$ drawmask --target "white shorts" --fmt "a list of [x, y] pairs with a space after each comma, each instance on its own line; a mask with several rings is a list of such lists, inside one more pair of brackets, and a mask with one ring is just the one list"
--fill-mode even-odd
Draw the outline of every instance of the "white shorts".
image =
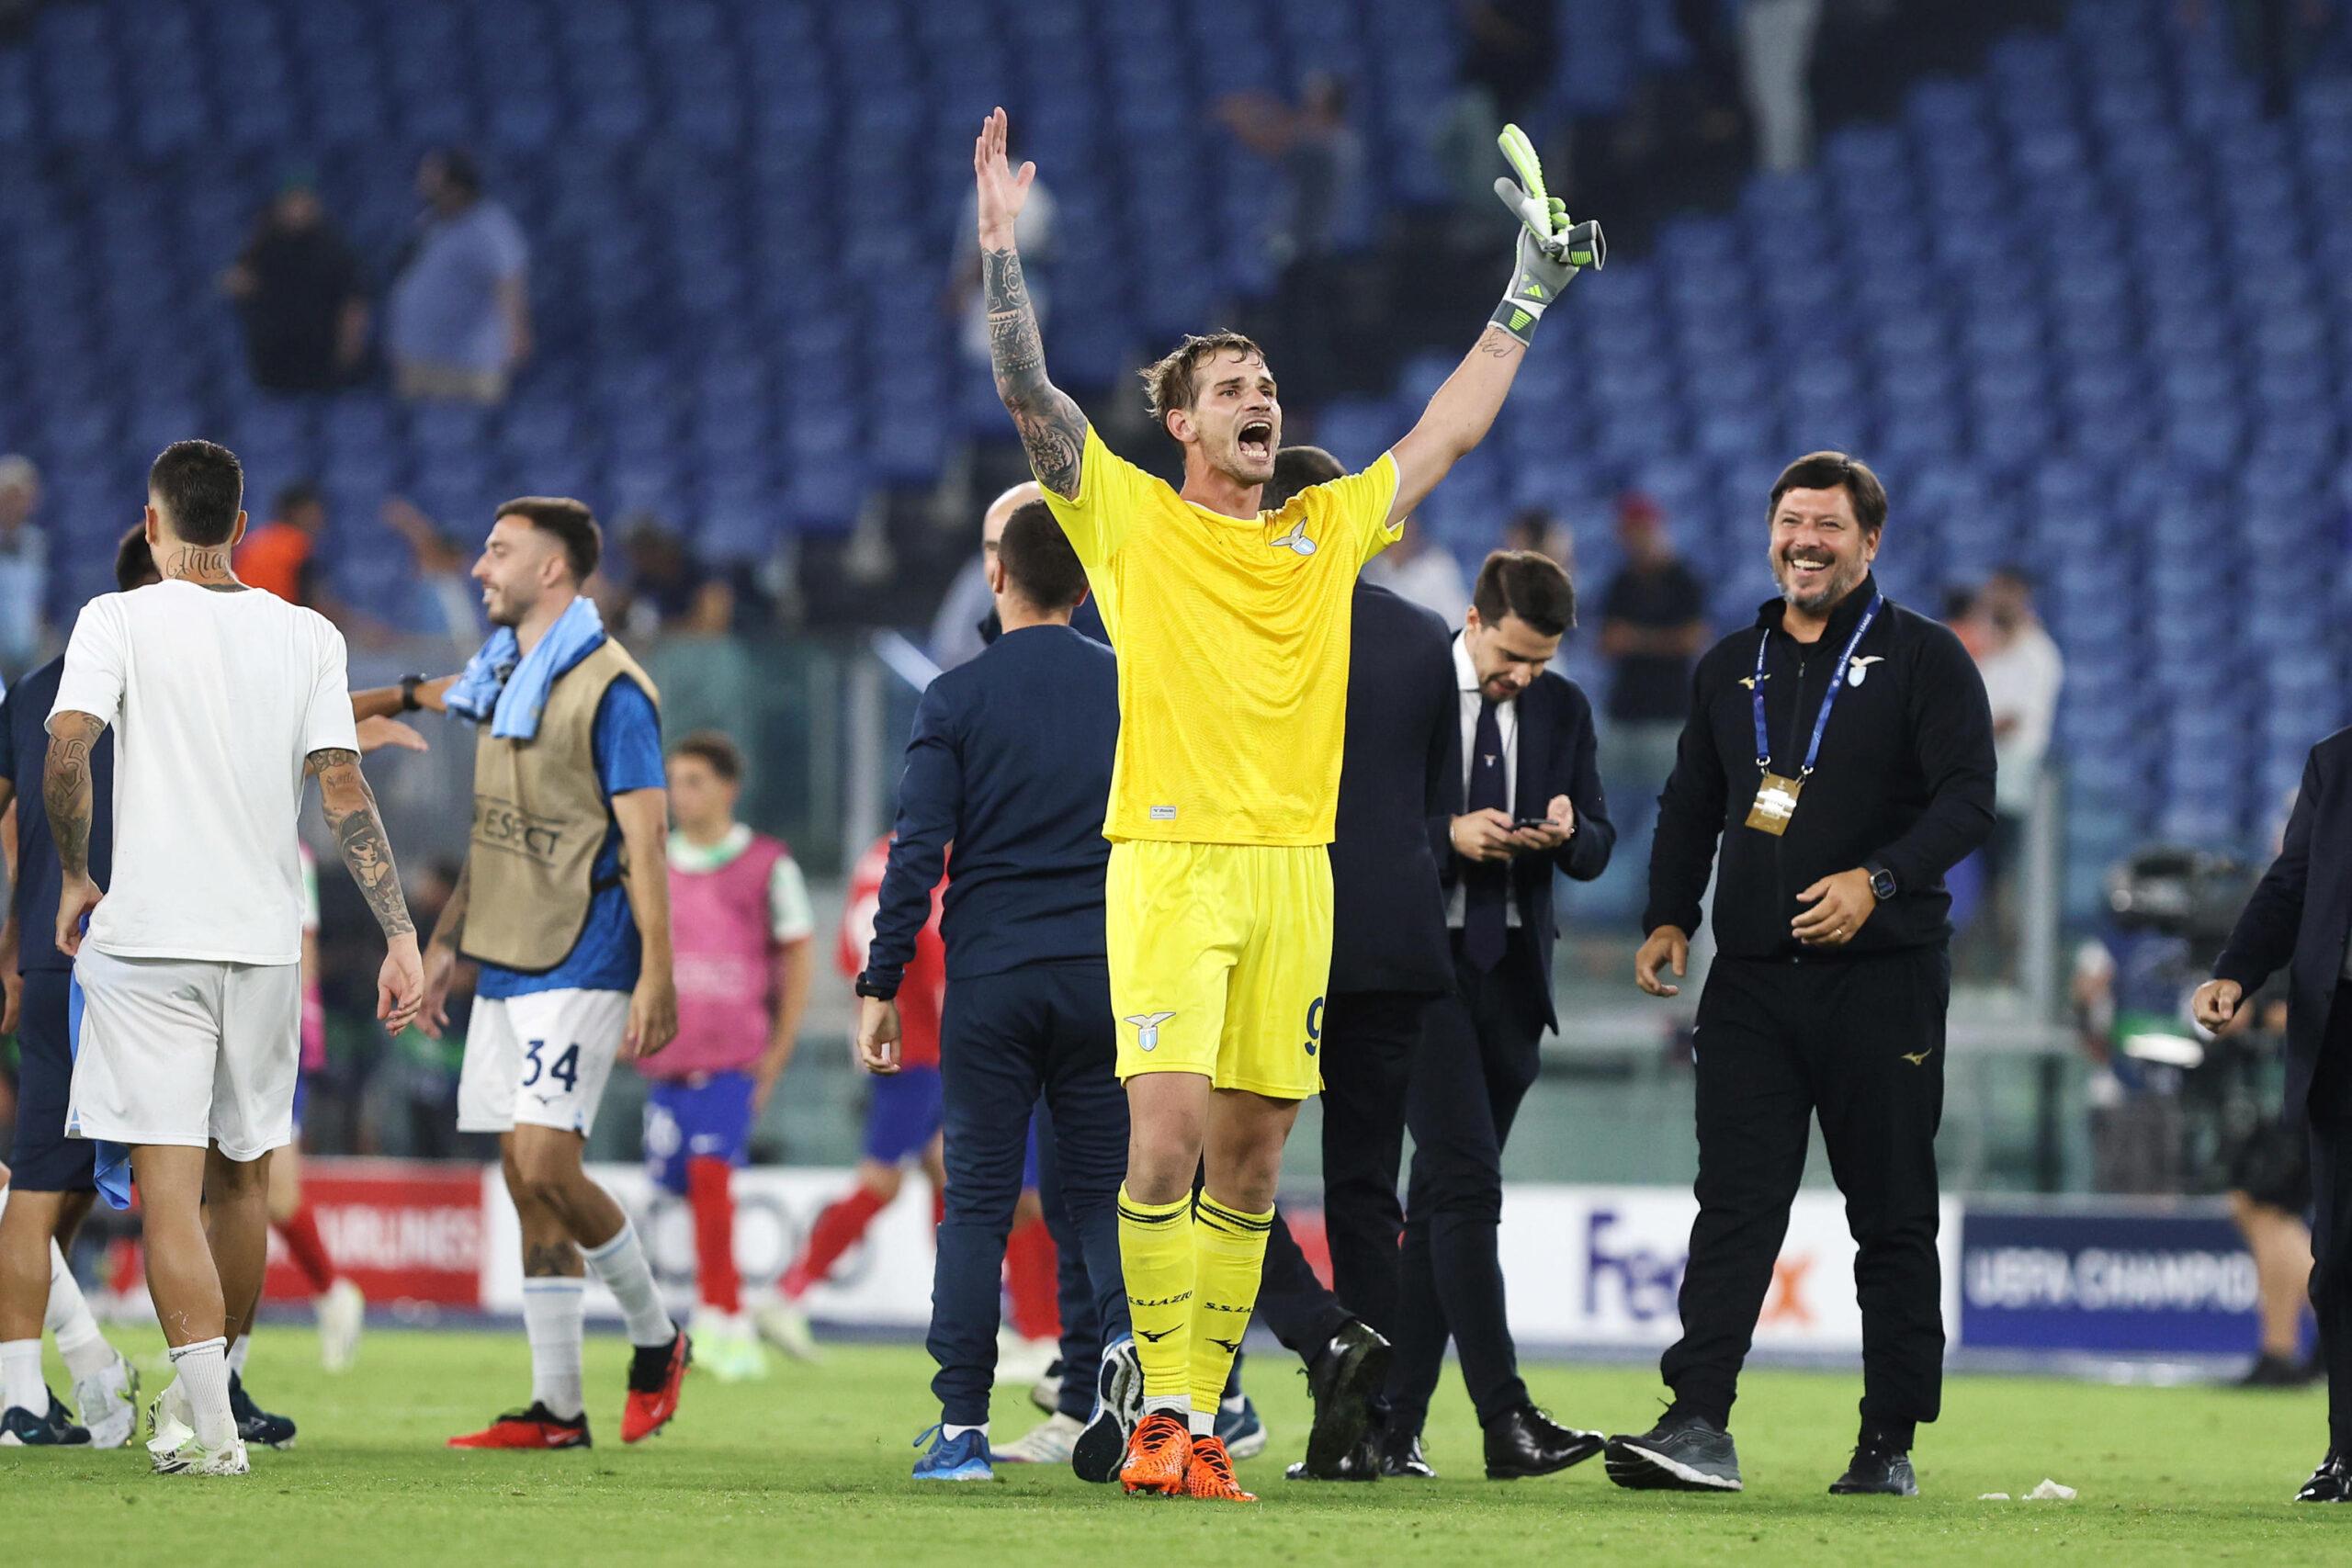
[[213, 961], [119, 957], [85, 944], [73, 971], [83, 996], [67, 1119], [68, 1135], [127, 1144], [203, 1147], [213, 1143], [232, 1160], [248, 1161], [291, 1141], [300, 1049], [300, 974], [299, 964], [251, 964]]
[[627, 1027], [629, 994], [624, 991], [557, 989], [497, 999], [476, 999], [471, 1011], [458, 1091], [458, 1131], [503, 1134], [520, 1122], [589, 1134]]

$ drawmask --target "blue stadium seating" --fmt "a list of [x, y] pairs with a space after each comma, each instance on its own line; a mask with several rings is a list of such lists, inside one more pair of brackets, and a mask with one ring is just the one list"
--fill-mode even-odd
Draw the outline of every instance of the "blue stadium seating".
[[[0, 60], [0, 332], [22, 369], [0, 392], [0, 449], [25, 449], [49, 470], [64, 595], [104, 584], [101, 550], [152, 448], [194, 429], [241, 447], [259, 494], [307, 473], [336, 507], [338, 579], [379, 550], [368, 520], [388, 491], [474, 519], [496, 494], [557, 487], [673, 517], [717, 558], [763, 558], [780, 533], [846, 530], [877, 485], [926, 486], [968, 434], [1001, 432], [1002, 413], [936, 299], [964, 219], [969, 135], [990, 103], [1007, 102], [1062, 207], [1057, 254], [1037, 264], [1057, 374], [1082, 389], [1114, 388], [1140, 352], [1268, 286], [1257, 206], [1268, 172], [1204, 116], [1218, 91], [1290, 88], [1316, 67], [1351, 77], [1368, 152], [1362, 241], [1389, 207], [1439, 196], [1426, 143], [1460, 48], [1451, 7], [1420, 0], [96, 0], [48, 6]], [[2042, 575], [2044, 608], [2073, 664], [2058, 741], [2075, 785], [2069, 880], [2079, 893], [2128, 835], [2165, 830], [2257, 849], [2312, 739], [2352, 715], [2352, 72], [2324, 62], [2274, 123], [2216, 33], [2189, 31], [2171, 0], [2074, 0], [2062, 31], [2005, 37], [1974, 76], [1917, 83], [1893, 120], [1830, 136], [1813, 170], [1752, 179], [1728, 212], [1678, 218], [1558, 311], [1491, 444], [1431, 499], [1424, 520], [1459, 551], [1483, 550], [1505, 508], [1535, 503], [1595, 514], [1628, 482], [1659, 495], [1728, 623], [1758, 598], [1757, 499], [1781, 460], [1815, 445], [1861, 449], [1886, 472], [1896, 505], [1886, 576], [1916, 602], [2013, 558]], [[216, 276], [283, 173], [309, 167], [380, 281], [413, 219], [413, 159], [439, 141], [470, 143], [532, 238], [540, 355], [503, 410], [405, 409], [375, 393], [293, 401], [254, 392]], [[1562, 0], [1565, 47], [1547, 116], [1603, 113], [1689, 51], [1647, 0]], [[1365, 460], [1406, 424], [1451, 364], [1440, 355], [1320, 412], [1316, 435], [1345, 459]], [[1596, 584], [1613, 562], [1614, 542], [1586, 527], [1578, 567]]]

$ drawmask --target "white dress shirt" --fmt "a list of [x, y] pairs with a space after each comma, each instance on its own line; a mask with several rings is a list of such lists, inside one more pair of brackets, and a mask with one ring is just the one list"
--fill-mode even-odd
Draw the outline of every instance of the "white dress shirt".
[[[1479, 713], [1485, 698], [1464, 634], [1457, 631], [1453, 640], [1453, 658], [1459, 697], [1464, 801], [1467, 801]], [[1496, 718], [1502, 744], [1505, 790], [1504, 814], [1515, 818], [1517, 724], [1515, 697], [1497, 705]], [[1448, 896], [1447, 919], [1449, 929], [1461, 930], [1465, 917], [1465, 886], [1458, 876]], [[1506, 900], [1507, 929], [1516, 929], [1521, 923], [1515, 898]]]

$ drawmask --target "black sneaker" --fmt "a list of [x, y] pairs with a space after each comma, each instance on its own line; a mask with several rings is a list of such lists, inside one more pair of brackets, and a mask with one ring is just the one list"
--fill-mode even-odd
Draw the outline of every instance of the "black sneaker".
[[1606, 1449], [1605, 1468], [1611, 1482], [1631, 1489], [1664, 1489], [1700, 1492], [1737, 1492], [1743, 1489], [1735, 1444], [1727, 1431], [1704, 1418], [1668, 1412], [1647, 1435], [1611, 1437]]
[[50, 1396], [50, 1410], [38, 1415], [21, 1406], [9, 1406], [0, 1417], [0, 1447], [86, 1446], [91, 1441], [88, 1430], [63, 1417], [63, 1409], [52, 1393]]
[[1093, 1483], [1108, 1483], [1120, 1472], [1131, 1435], [1143, 1416], [1144, 1381], [1134, 1337], [1125, 1336], [1105, 1349], [1097, 1366], [1095, 1406], [1087, 1424], [1072, 1447], [1071, 1468], [1080, 1480]]
[[1858, 1446], [1847, 1470], [1828, 1489], [1832, 1495], [1871, 1495], [1912, 1497], [1919, 1495], [1916, 1476], [1907, 1454], [1868, 1446]]
[[1419, 1433], [1391, 1428], [1380, 1435], [1376, 1445], [1381, 1476], [1395, 1479], [1437, 1479], [1437, 1472], [1424, 1457]]
[[68, 1408], [52, 1391], [45, 1388], [49, 1402], [46, 1417], [52, 1431], [56, 1433], [60, 1443], [64, 1446], [79, 1446], [91, 1443], [94, 1439], [86, 1427], [76, 1423]]
[[262, 1410], [245, 1390], [240, 1375], [232, 1372], [230, 1379], [230, 1402], [239, 1438], [248, 1444], [262, 1444], [280, 1451], [294, 1447], [298, 1427], [291, 1418]]
[[1312, 1472], [1305, 1461], [1294, 1462], [1285, 1469], [1285, 1479], [1292, 1481], [1376, 1482], [1382, 1478], [1382, 1460], [1376, 1435], [1368, 1432], [1340, 1461], [1333, 1472], [1322, 1475]]
[[2295, 1501], [2302, 1503], [2352, 1503], [2352, 1457], [2340, 1450], [2332, 1450], [2297, 1495]]
[[1306, 1371], [1315, 1414], [1304, 1461], [1306, 1473], [1314, 1479], [1341, 1479], [1340, 1467], [1358, 1450], [1372, 1424], [1374, 1400], [1385, 1385], [1391, 1358], [1390, 1343], [1363, 1320], [1351, 1319], [1319, 1350]]
[[2311, 1362], [2266, 1353], [2259, 1356], [2247, 1371], [2236, 1380], [2233, 1386], [2248, 1389], [2296, 1389], [2307, 1387], [2324, 1377], [2324, 1369]]

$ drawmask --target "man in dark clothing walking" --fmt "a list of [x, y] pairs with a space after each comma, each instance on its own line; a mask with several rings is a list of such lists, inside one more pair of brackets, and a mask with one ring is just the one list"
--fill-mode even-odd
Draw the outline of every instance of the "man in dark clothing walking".
[[1700, 1003], [1694, 1045], [1700, 1204], [1679, 1299], [1683, 1335], [1661, 1363], [1675, 1403], [1650, 1433], [1610, 1440], [1608, 1473], [1623, 1486], [1736, 1492], [1742, 1485], [1727, 1418], [1804, 1166], [1810, 1119], [1816, 1113], [1859, 1249], [1855, 1269], [1865, 1345], [1860, 1433], [1852, 1463], [1832, 1492], [1917, 1495], [1908, 1454], [1916, 1425], [1939, 1414], [1942, 1349], [1935, 1138], [1941, 1111], [1950, 927], [1944, 874], [1991, 833], [1995, 766], [1988, 702], [1973, 661], [1948, 627], [1883, 599], [1871, 574], [1888, 510], [1883, 487], [1863, 463], [1825, 451], [1792, 463], [1771, 491], [1769, 556], [1781, 595], [1702, 660], [1674, 772], [1661, 801], [1636, 982], [1655, 997], [1679, 993], [1662, 972], [1681, 976], [1720, 838], [1713, 920], [1719, 952]]
[[1534, 1405], [1518, 1372], [1497, 1245], [1502, 1199], [1500, 1160], [1520, 1105], [1537, 1077], [1541, 1036], [1556, 1023], [1551, 994], [1555, 872], [1589, 882], [1606, 868], [1615, 840], [1597, 768], [1591, 707], [1579, 687], [1547, 668], [1576, 619], [1573, 585], [1558, 563], [1535, 552], [1495, 551], [1481, 567], [1463, 630], [1449, 642], [1447, 760], [1428, 831], [1446, 893], [1446, 989], [1431, 1009], [1412, 1061], [1406, 1111], [1415, 1146], [1407, 1198], [1390, 1418], [1382, 1444], [1385, 1473], [1430, 1475], [1419, 1441], [1450, 1337], [1482, 1427], [1485, 1472], [1491, 1480], [1528, 1477], [1559, 1471], [1600, 1452], [1600, 1436], [1560, 1426]]
[[2312, 748], [2278, 855], [2245, 908], [2212, 974], [2191, 1001], [2197, 1021], [2219, 1032], [2237, 1015], [2243, 1004], [2283, 966], [2289, 971], [2285, 1122], [2310, 1138], [2312, 1269], [2310, 1285], [2328, 1382], [2329, 1449], [2296, 1501], [2352, 1503], [2352, 729], [2330, 735]]
[[931, 1348], [943, 1415], [935, 1441], [913, 1470], [917, 1479], [963, 1481], [992, 1476], [988, 1431], [1004, 1247], [1022, 1180], [1031, 1112], [1042, 1095], [1052, 1126], [1063, 1201], [1082, 1249], [1103, 1344], [1094, 1418], [1078, 1439], [1071, 1465], [1084, 1480], [1108, 1481], [1120, 1461], [1142, 1397], [1119, 1258], [1115, 1201], [1127, 1155], [1127, 1102], [1113, 1074], [1115, 1043], [1104, 947], [1104, 877], [1109, 847], [1098, 831], [1118, 733], [1115, 661], [1107, 648], [1070, 629], [1070, 612], [1087, 592], [1080, 563], [1043, 502], [1015, 510], [989, 570], [1004, 631], [984, 654], [932, 682], [917, 713], [867, 966], [860, 980], [859, 1053], [871, 1071], [896, 1071], [899, 1022], [894, 1000], [953, 842], [954, 855], [942, 912], [947, 985], [941, 1039], [947, 1190], [936, 1258]]

